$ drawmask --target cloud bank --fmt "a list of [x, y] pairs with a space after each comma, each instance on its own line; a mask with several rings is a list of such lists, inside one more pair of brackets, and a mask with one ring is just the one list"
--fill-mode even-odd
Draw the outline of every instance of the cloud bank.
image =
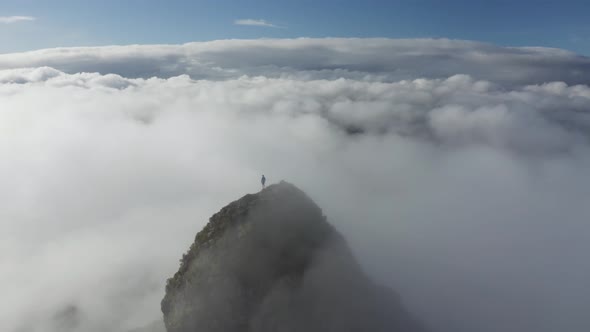
[[31, 16], [0, 16], [0, 24], [10, 24], [25, 21], [32, 21], [36, 20], [36, 18]]
[[0, 329], [8, 331], [66, 331], [64, 324], [76, 331], [125, 331], [158, 319], [165, 279], [177, 269], [178, 260], [211, 214], [242, 194], [257, 190], [261, 173], [272, 182], [285, 178], [301, 187], [322, 206], [329, 218], [346, 237], [368, 274], [398, 291], [410, 309], [436, 331], [463, 332], [529, 331], [542, 332], [587, 330], [590, 268], [586, 258], [590, 245], [589, 170], [590, 165], [588, 59], [561, 50], [504, 48], [485, 44], [449, 40], [301, 39], [294, 40], [226, 41], [180, 45], [58, 49], [0, 56], [0, 181], [0, 290], [5, 300], [0, 305]]
[[287, 77], [303, 80], [348, 78], [358, 80], [389, 82], [419, 78], [442, 79], [458, 74], [468, 75], [477, 80], [486, 80], [508, 86], [539, 84], [556, 81], [561, 81], [571, 85], [590, 83], [590, 59], [564, 50], [545, 48], [510, 48], [475, 42], [443, 39], [340, 39], [336, 38], [316, 39], [301, 38], [296, 39], [225, 40], [174, 45], [144, 45], [97, 47], [59, 48], [13, 54], [0, 55], [0, 69], [48, 66], [70, 74], [81, 72], [98, 72], [104, 74], [116, 74], [130, 78], [149, 78], [154, 76], [165, 78], [186, 74], [195, 79], [222, 80], [243, 76]]
[[265, 20], [259, 19], [238, 19], [234, 21], [235, 26], [236, 25], [252, 26], [263, 27], [267, 27], [275, 28], [279, 27]]

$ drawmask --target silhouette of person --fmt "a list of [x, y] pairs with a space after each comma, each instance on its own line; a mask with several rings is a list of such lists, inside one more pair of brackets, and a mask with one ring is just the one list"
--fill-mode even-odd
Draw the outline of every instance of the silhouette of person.
[[265, 187], [266, 179], [264, 175], [263, 174], [261, 179], [262, 189], [266, 188]]

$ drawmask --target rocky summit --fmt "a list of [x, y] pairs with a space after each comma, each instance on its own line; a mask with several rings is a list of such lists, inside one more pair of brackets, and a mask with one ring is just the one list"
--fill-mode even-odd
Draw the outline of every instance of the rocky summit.
[[397, 295], [390, 289], [374, 284], [361, 270], [343, 238], [327, 221], [321, 210], [307, 195], [292, 184], [283, 182], [270, 186], [256, 194], [249, 194], [221, 209], [197, 235], [189, 250], [182, 258], [179, 270], [167, 283], [165, 296], [161, 304], [167, 332], [336, 332], [358, 331], [423, 332], [421, 325], [404, 310]]

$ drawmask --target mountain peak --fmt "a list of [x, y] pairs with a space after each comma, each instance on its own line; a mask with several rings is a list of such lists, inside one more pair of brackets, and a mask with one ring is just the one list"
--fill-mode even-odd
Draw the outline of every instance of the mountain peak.
[[402, 308], [396, 295], [392, 291], [374, 284], [364, 275], [343, 238], [327, 221], [320, 208], [302, 191], [292, 184], [282, 181], [253, 194], [249, 194], [229, 204], [211, 217], [208, 224], [197, 235], [187, 254], [183, 256], [179, 270], [167, 283], [162, 309], [168, 332], [221, 331], [225, 332], [318, 331], [394, 331], [415, 332], [423, 330]]

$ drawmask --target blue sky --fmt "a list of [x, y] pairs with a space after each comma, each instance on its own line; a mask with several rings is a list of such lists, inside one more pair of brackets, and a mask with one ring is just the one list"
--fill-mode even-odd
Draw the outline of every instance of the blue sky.
[[[277, 0], [229, 1], [225, 0], [207, 1], [172, 0], [166, 1], [142, 0], [104, 0], [100, 1], [74, 0], [5, 0], [0, 2], [0, 17], [29, 16], [35, 20], [14, 20], [0, 24], [0, 53], [60, 46], [76, 46], [122, 44], [178, 43], [231, 38], [346, 37], [388, 37], [397, 38], [440, 37], [483, 41], [507, 46], [545, 46], [562, 48], [588, 55], [590, 51], [590, 1], [569, 0], [553, 1], [537, 0], [510, 1], [500, 0], [478, 1], [454, 0], [342, 1], [330, 0], [321, 1], [303, 0], [294, 1]], [[279, 27], [235, 25], [237, 19], [264, 20]]]

